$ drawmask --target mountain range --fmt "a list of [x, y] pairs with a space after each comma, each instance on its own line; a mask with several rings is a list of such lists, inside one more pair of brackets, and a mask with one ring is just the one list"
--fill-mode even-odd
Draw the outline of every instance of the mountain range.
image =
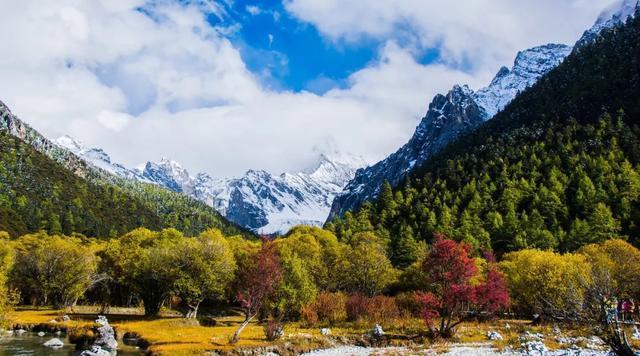
[[355, 176], [335, 199], [332, 206], [328, 221], [356, 209], [366, 201], [376, 198], [385, 181], [394, 186], [399, 185], [409, 172], [422, 165], [425, 161], [464, 133], [469, 132], [494, 116], [506, 107], [518, 94], [534, 84], [544, 75], [561, 63], [571, 52], [594, 40], [602, 30], [619, 25], [630, 16], [634, 14], [640, 3], [636, 0], [624, 0], [601, 14], [594, 25], [583, 34], [574, 47], [561, 44], [549, 44], [532, 48], [518, 53], [511, 69], [502, 66], [489, 85], [474, 92], [467, 85], [456, 85], [445, 95], [439, 94], [434, 97], [413, 135], [406, 144], [383, 160], [366, 168], [358, 170]]
[[574, 46], [551, 44], [535, 47], [518, 53], [511, 68], [501, 67], [488, 86], [475, 91], [464, 85], [456, 85], [445, 95], [438, 94], [433, 99], [410, 140], [394, 153], [370, 167], [363, 159], [349, 155], [323, 154], [312, 168], [301, 172], [274, 174], [261, 170], [249, 170], [242, 177], [230, 178], [212, 177], [205, 173], [190, 174], [180, 163], [164, 158], [158, 162], [148, 162], [140, 169], [129, 168], [112, 161], [103, 149], [87, 147], [67, 135], [51, 142], [14, 116], [4, 104], [0, 105], [0, 130], [13, 135], [80, 177], [98, 185], [114, 185], [158, 214], [162, 227], [172, 226], [188, 231], [202, 229], [208, 224], [237, 232], [243, 230], [221, 221], [220, 214], [239, 226], [264, 234], [283, 233], [296, 224], [320, 225], [360, 206], [364, 202], [378, 197], [383, 182], [398, 186], [410, 172], [415, 170], [457, 138], [471, 131], [500, 113], [521, 93], [558, 65], [570, 54], [596, 39], [602, 30], [618, 25], [634, 13], [638, 6], [638, 0], [625, 0], [616, 6], [602, 13], [592, 28], [588, 29]]
[[[0, 222], [8, 221], [10, 226], [0, 228], [16, 235], [43, 230], [51, 232], [80, 233], [97, 237], [106, 237], [127, 232], [138, 227], [146, 227], [157, 230], [173, 227], [188, 234], [196, 234], [208, 228], [215, 227], [230, 235], [253, 236], [250, 232], [226, 220], [215, 210], [198, 200], [163, 188], [144, 180], [126, 179], [128, 173], [135, 174], [118, 165], [107, 165], [108, 156], [100, 150], [87, 150], [81, 153], [86, 157], [91, 157], [97, 162], [100, 157], [106, 164], [88, 164], [86, 159], [48, 139], [16, 116], [4, 103], [0, 102], [0, 138], [2, 142], [0, 165], [0, 218]], [[115, 169], [119, 170], [118, 174], [113, 174]]]
[[275, 175], [263, 170], [249, 170], [240, 178], [214, 178], [206, 173], [191, 174], [179, 163], [164, 157], [158, 162], [147, 162], [142, 169], [130, 169], [112, 161], [109, 155], [100, 148], [90, 148], [68, 136], [63, 136], [54, 141], [59, 147], [70, 151], [88, 163], [123, 178], [146, 183], [152, 183], [199, 200], [214, 208], [232, 222], [262, 234], [285, 233], [290, 227], [301, 224], [321, 226], [328, 215], [334, 198], [352, 177], [357, 169], [366, 166], [366, 162], [360, 157], [336, 153], [330, 154], [321, 154], [316, 164], [308, 170], [300, 172]]

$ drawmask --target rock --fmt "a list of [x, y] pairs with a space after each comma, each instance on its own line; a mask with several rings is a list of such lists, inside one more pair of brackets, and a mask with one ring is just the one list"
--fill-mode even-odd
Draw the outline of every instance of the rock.
[[109, 352], [112, 351], [116, 351], [118, 347], [118, 343], [115, 338], [115, 333], [113, 329], [109, 324], [107, 318], [104, 316], [99, 316], [95, 322], [101, 326], [98, 329], [98, 338], [95, 340], [94, 345], [100, 347], [100, 348]]
[[591, 336], [590, 338], [589, 336], [587, 343], [589, 347], [596, 346], [600, 346], [605, 345], [605, 343], [600, 337], [596, 336]]
[[56, 338], [52, 338], [44, 343], [43, 346], [47, 347], [56, 348], [60, 348], [64, 346], [64, 344], [60, 339]]
[[17, 329], [19, 330], [15, 330], [14, 333], [20, 335], [26, 333], [26, 330], [22, 329]]
[[71, 320], [69, 316], [68, 315], [64, 315], [62, 318], [63, 322], [67, 322]]
[[80, 356], [111, 356], [110, 352], [103, 349], [99, 346], [96, 345], [92, 346], [90, 350], [86, 350], [81, 353]]
[[324, 335], [331, 335], [331, 329], [327, 328], [323, 328], [321, 329], [320, 330], [321, 334]]
[[373, 328], [371, 332], [371, 334], [374, 338], [378, 338], [384, 335], [385, 334], [382, 327], [378, 324], [376, 324]]
[[530, 331], [526, 331], [520, 336], [520, 340], [524, 341], [535, 340], [539, 341], [543, 339], [544, 335], [540, 333], [531, 333]]
[[499, 333], [496, 331], [489, 331], [487, 334], [488, 339], [491, 340], [503, 340], [503, 336]]
[[549, 351], [545, 344], [541, 341], [530, 341], [522, 344], [522, 348], [526, 355], [545, 355], [549, 354]]
[[45, 333], [41, 331], [42, 332], [38, 332], [37, 334], [40, 338], [41, 337], [45, 336]]

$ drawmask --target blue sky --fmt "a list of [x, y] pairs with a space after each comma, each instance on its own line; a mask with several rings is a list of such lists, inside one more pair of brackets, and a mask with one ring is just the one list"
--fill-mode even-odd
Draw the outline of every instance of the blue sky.
[[298, 20], [285, 10], [281, 2], [275, 1], [255, 1], [239, 0], [230, 5], [224, 4], [227, 13], [222, 19], [214, 14], [208, 15], [208, 21], [213, 25], [225, 25], [240, 24], [239, 30], [229, 35], [229, 39], [237, 46], [245, 63], [251, 71], [258, 75], [266, 86], [280, 90], [291, 90], [295, 91], [306, 90], [321, 94], [333, 87], [344, 87], [346, 78], [351, 74], [367, 65], [367, 63], [375, 59], [380, 42], [374, 39], [362, 40], [356, 43], [334, 42], [322, 37], [316, 27]]
[[502, 65], [510, 66], [518, 51], [551, 42], [572, 44], [605, 7], [622, 0], [287, 0], [22, 0], [5, 2], [0, 13], [0, 39], [5, 55], [0, 57], [0, 99], [27, 122], [51, 138], [69, 134], [89, 146], [103, 148], [116, 161], [132, 167], [164, 156], [181, 162], [191, 173], [206, 172], [214, 176], [239, 176], [249, 169], [264, 169], [274, 173], [297, 171], [312, 165], [321, 153], [342, 152], [361, 156], [373, 164], [408, 141], [434, 95], [447, 92], [454, 84], [468, 84], [475, 90], [487, 84]]
[[[220, 2], [225, 15], [211, 14], [206, 18], [214, 26], [222, 25], [227, 26], [240, 25], [228, 37], [239, 50], [248, 68], [260, 78], [265, 86], [277, 90], [308, 91], [321, 94], [332, 88], [344, 88], [348, 85], [346, 81], [349, 76], [377, 59], [379, 49], [388, 39], [362, 35], [357, 41], [331, 40], [319, 32], [318, 28], [293, 16], [279, 1], [262, 1], [238, 0], [231, 3]], [[440, 50], [435, 46], [431, 48], [423, 48], [412, 53], [418, 63], [427, 64], [437, 61]], [[410, 28], [400, 28], [391, 36], [402, 45], [411, 35]]]

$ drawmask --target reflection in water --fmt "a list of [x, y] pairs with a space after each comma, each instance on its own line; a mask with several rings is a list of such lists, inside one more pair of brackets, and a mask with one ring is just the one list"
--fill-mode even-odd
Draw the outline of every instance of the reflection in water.
[[[77, 355], [80, 353], [75, 350], [75, 345], [71, 344], [65, 334], [57, 336], [47, 332], [45, 336], [41, 337], [34, 333], [28, 332], [20, 335], [16, 334], [12, 335], [6, 333], [0, 336], [0, 356], [27, 355], [41, 356], [54, 355]], [[128, 346], [123, 343], [121, 348], [118, 352], [118, 356], [127, 356], [140, 355], [141, 353], [137, 350], [135, 346]], [[55, 337], [64, 342], [64, 347], [56, 349], [43, 346], [43, 343]]]

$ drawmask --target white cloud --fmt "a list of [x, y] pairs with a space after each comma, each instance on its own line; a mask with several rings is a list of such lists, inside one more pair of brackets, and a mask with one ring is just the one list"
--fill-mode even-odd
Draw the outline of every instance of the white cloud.
[[357, 41], [363, 37], [386, 38], [402, 37], [406, 41], [414, 42], [414, 46], [424, 48], [441, 47], [444, 59], [453, 64], [472, 64], [475, 69], [494, 67], [512, 59], [516, 51], [549, 42], [571, 43], [591, 24], [602, 9], [617, 0], [532, 0], [524, 1], [502, 0], [460, 0], [444, 1], [422, 0], [380, 1], [356, 0], [349, 1], [333, 0], [285, 0], [285, 7], [296, 16], [315, 25], [324, 34], [335, 40]]
[[[593, 20], [597, 11], [589, 8], [606, 1], [566, 1], [561, 6], [548, 0], [542, 2], [562, 13], [549, 19], [537, 1], [516, 8], [505, 0], [497, 1], [504, 9], [477, 0], [456, 11], [444, 2], [439, 10], [425, 1], [389, 1], [357, 2], [297, 0], [286, 4], [291, 12], [315, 25], [334, 40], [354, 39], [360, 36], [378, 36], [384, 43], [376, 60], [348, 77], [348, 88], [330, 90], [323, 94], [278, 92], [263, 88], [258, 77], [248, 71], [238, 51], [224, 36], [238, 27], [213, 28], [204, 20], [203, 9], [223, 17], [222, 8], [209, 1], [193, 1], [193, 6], [180, 6], [163, 0], [149, 9], [151, 17], [135, 9], [146, 4], [145, 0], [62, 0], [54, 2], [24, 0], [5, 3], [0, 14], [0, 42], [4, 50], [0, 60], [0, 97], [20, 116], [50, 137], [69, 134], [110, 153], [114, 160], [131, 166], [165, 156], [181, 161], [191, 172], [204, 171], [216, 176], [238, 175], [250, 168], [265, 169], [275, 172], [305, 168], [317, 153], [317, 147], [330, 146], [358, 154], [375, 161], [392, 152], [409, 138], [433, 95], [447, 90], [455, 83], [467, 83], [476, 88], [489, 80], [499, 61], [511, 61], [518, 46], [576, 37], [579, 27]], [[415, 46], [399, 46], [392, 35], [398, 23], [405, 23], [425, 46], [432, 41], [441, 41], [449, 56], [455, 61], [463, 55], [478, 56], [480, 64], [470, 71], [459, 71], [448, 64], [421, 65], [411, 56]], [[483, 4], [488, 7], [479, 12], [484, 20], [478, 21], [471, 10], [479, 11]], [[424, 9], [403, 4], [424, 4]], [[544, 31], [534, 31], [535, 21]], [[553, 19], [565, 16], [565, 23]]]
[[253, 5], [247, 5], [245, 8], [246, 11], [250, 14], [254, 16], [259, 14], [262, 13], [262, 9], [260, 7]]

